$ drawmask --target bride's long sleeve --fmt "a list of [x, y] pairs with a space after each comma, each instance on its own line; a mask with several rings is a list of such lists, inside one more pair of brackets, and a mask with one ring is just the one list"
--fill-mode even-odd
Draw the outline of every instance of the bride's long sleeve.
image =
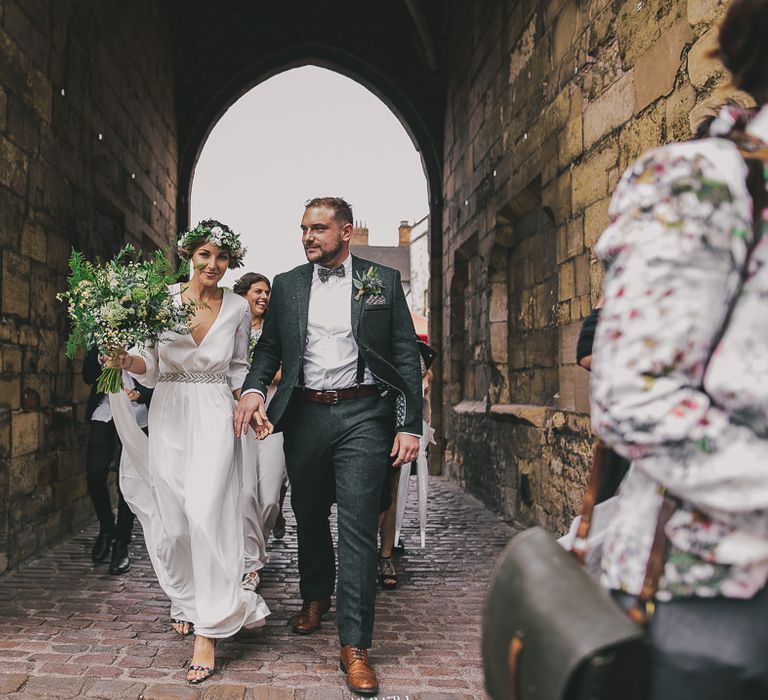
[[157, 344], [148, 344], [144, 345], [135, 346], [129, 350], [129, 354], [140, 356], [144, 361], [146, 368], [145, 372], [141, 374], [128, 371], [131, 376], [147, 388], [155, 388], [160, 374], [159, 367], [159, 358]]
[[228, 379], [230, 388], [233, 392], [241, 388], [248, 373], [249, 367], [249, 361], [248, 352], [251, 327], [251, 316], [247, 303], [243, 302], [243, 311], [240, 322], [236, 331], [232, 356], [229, 367], [228, 374]]

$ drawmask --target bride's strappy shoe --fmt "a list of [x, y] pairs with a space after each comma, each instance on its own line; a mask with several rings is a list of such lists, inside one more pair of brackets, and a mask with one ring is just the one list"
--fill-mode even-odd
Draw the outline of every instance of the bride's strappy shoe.
[[[194, 624], [188, 621], [180, 619], [171, 618], [172, 627], [176, 633], [183, 637], [186, 637], [194, 632]], [[186, 631], [183, 630], [183, 625], [189, 625]], [[182, 629], [176, 629], [179, 625]]]
[[[211, 666], [207, 666], [203, 665], [190, 663], [189, 671], [202, 673], [202, 676], [195, 678], [187, 678], [188, 683], [195, 685], [200, 684], [209, 679], [216, 671], [215, 664]], [[217, 641], [216, 639], [211, 639], [215, 651]]]

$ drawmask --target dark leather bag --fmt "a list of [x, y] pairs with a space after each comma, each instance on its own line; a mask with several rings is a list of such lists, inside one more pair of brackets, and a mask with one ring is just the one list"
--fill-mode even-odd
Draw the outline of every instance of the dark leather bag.
[[[641, 700], [645, 695], [645, 648], [643, 628], [635, 622], [643, 622], [642, 606], [652, 598], [658, 578], [650, 558], [646, 576], [648, 597], [643, 597], [634, 622], [583, 568], [583, 562], [595, 503], [604, 468], [607, 449], [599, 443], [594, 450], [592, 468], [582, 508], [581, 521], [573, 552], [566, 551], [550, 533], [539, 527], [530, 528], [514, 538], [499, 558], [487, 597], [484, 615], [482, 646], [487, 693], [494, 700]], [[659, 517], [663, 522], [653, 546], [654, 552], [664, 548], [663, 525], [668, 517], [666, 511]]]
[[642, 629], [631, 621], [604, 590], [589, 576], [573, 554], [562, 548], [551, 534], [536, 526], [516, 536], [500, 557], [486, 601], [482, 642], [487, 694], [494, 700], [587, 700], [640, 700], [643, 696], [644, 643]]

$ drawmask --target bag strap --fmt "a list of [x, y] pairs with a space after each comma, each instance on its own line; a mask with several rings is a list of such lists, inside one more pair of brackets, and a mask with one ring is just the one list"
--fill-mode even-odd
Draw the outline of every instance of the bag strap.
[[580, 521], [571, 551], [581, 564], [585, 564], [588, 544], [588, 539], [592, 524], [593, 513], [604, 471], [606, 458], [609, 448], [599, 439], [594, 446], [592, 456], [592, 465], [588, 479], [588, 484], [583, 498]]

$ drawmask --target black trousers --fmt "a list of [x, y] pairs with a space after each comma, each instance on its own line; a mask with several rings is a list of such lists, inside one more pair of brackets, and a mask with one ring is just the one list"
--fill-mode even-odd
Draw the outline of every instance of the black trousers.
[[338, 526], [338, 582], [336, 599], [338, 632], [341, 644], [369, 649], [372, 642], [376, 588], [378, 515], [382, 488], [391, 460], [389, 456], [393, 439], [393, 413], [391, 404], [377, 396], [346, 400], [334, 405], [309, 403], [293, 398], [282, 422], [287, 471], [291, 485], [291, 503], [297, 522], [298, 552], [301, 594], [304, 601], [318, 600], [333, 594], [336, 575], [334, 551], [329, 519], [335, 491]]
[[[648, 700], [765, 700], [768, 696], [768, 586], [749, 599], [711, 598], [690, 598], [656, 603], [656, 610], [646, 631], [649, 655]], [[614, 592], [614, 597], [626, 609], [634, 604], [634, 597]]]
[[102, 532], [111, 532], [116, 540], [127, 543], [130, 539], [135, 517], [125, 501], [120, 490], [119, 479], [117, 484], [118, 498], [117, 522], [115, 523], [107, 481], [109, 467], [113, 460], [117, 436], [114, 422], [91, 421], [87, 446], [86, 467], [87, 486]]

